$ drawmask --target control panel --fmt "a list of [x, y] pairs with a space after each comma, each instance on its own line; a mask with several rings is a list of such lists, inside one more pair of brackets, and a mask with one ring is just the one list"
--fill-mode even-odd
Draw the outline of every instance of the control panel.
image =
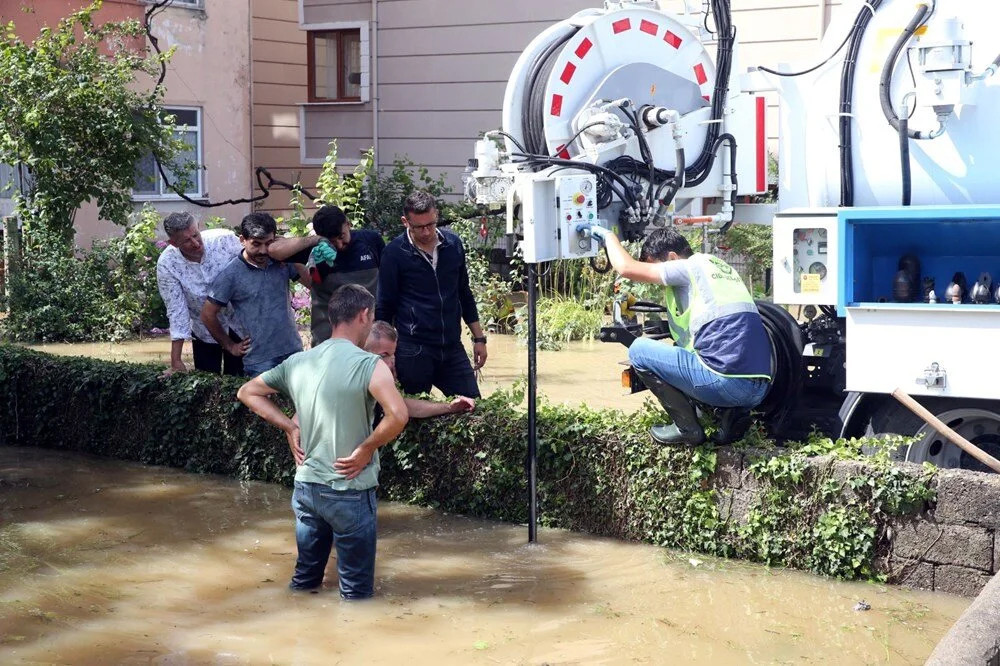
[[773, 222], [774, 232], [774, 302], [793, 304], [835, 305], [837, 301], [837, 221], [835, 211], [819, 211], [805, 215], [794, 211], [779, 213]]
[[597, 245], [590, 235], [582, 232], [579, 227], [598, 223], [596, 196], [596, 177], [592, 174], [584, 175], [564, 175], [555, 177], [557, 198], [556, 204], [559, 226], [560, 250], [561, 258], [580, 258], [592, 256], [597, 252]]

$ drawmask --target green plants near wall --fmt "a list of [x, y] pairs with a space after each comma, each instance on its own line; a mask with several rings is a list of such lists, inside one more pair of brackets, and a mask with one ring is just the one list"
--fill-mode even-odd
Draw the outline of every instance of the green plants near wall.
[[[845, 578], [879, 578], [891, 516], [921, 511], [933, 497], [931, 467], [917, 474], [889, 463], [887, 452], [865, 459], [860, 440], [813, 439], [786, 449], [763, 447], [758, 433], [734, 449], [664, 447], [651, 442], [646, 429], [666, 416], [653, 406], [638, 414], [551, 405], [542, 400], [538, 410], [539, 511], [542, 524], [715, 555], [742, 558]], [[290, 485], [295, 469], [282, 434], [249, 412], [234, 398], [241, 380], [193, 372], [163, 378], [160, 367], [51, 356], [12, 346], [0, 346], [0, 444], [78, 450], [100, 455]], [[521, 389], [495, 392], [478, 403], [475, 413], [412, 421], [399, 439], [382, 449], [381, 497], [427, 505], [458, 513], [520, 523], [527, 520], [525, 464], [527, 426]], [[743, 493], [745, 511], [733, 511], [732, 493]]]

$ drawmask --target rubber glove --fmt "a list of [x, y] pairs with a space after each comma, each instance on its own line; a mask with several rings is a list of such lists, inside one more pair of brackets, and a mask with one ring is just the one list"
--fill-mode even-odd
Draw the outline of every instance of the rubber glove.
[[604, 245], [607, 237], [611, 232], [603, 227], [595, 224], [596, 225], [590, 225], [589, 230], [591, 235], [599, 244]]

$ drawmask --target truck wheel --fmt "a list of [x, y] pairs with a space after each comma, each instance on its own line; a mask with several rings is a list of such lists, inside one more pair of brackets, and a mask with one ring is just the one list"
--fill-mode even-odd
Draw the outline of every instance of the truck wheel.
[[[958, 468], [987, 472], [991, 470], [953, 444], [896, 400], [890, 398], [872, 416], [866, 435], [872, 437], [894, 434], [917, 437], [909, 447], [899, 447], [891, 454], [894, 459], [917, 463], [930, 462], [941, 468]], [[994, 457], [1000, 457], [1000, 401], [951, 399], [919, 397], [918, 401], [946, 424], [968, 440]]]

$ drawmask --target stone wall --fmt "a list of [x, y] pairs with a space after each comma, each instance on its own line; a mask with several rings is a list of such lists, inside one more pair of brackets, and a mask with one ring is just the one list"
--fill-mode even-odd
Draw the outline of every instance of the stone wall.
[[[923, 513], [893, 520], [888, 529], [888, 553], [878, 559], [878, 569], [888, 576], [889, 582], [915, 588], [948, 592], [965, 596], [976, 596], [1000, 568], [1000, 552], [997, 541], [1000, 530], [1000, 476], [961, 470], [941, 470], [935, 477], [937, 500]], [[720, 514], [723, 519], [743, 522], [760, 487], [748, 470], [749, 461], [757, 459], [768, 452], [719, 449], [718, 466], [713, 482], [718, 494]], [[829, 456], [811, 459], [811, 465], [830, 468], [836, 478], [845, 481], [859, 473], [864, 467], [862, 462], [833, 460]], [[905, 463], [903, 467], [917, 477], [922, 467]]]

